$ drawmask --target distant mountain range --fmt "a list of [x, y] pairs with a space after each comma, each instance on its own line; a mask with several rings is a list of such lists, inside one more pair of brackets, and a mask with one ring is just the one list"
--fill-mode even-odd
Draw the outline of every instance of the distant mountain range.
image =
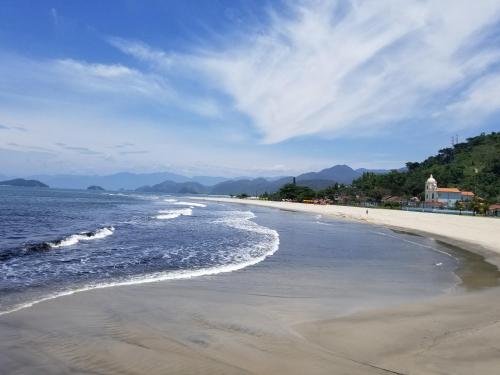
[[171, 181], [179, 183], [188, 182], [197, 182], [207, 186], [211, 186], [220, 182], [227, 180], [227, 178], [206, 176], [196, 176], [192, 178], [177, 174], [168, 172], [139, 174], [126, 172], [102, 176], [96, 175], [71, 175], [67, 174], [55, 175], [39, 175], [29, 176], [30, 179], [35, 179], [56, 188], [79, 189], [85, 189], [90, 185], [101, 186], [108, 190], [118, 190], [122, 189], [129, 190], [134, 190], [141, 186], [158, 184], [164, 181]]
[[193, 181], [185, 182], [164, 181], [164, 182], [151, 186], [144, 186], [137, 189], [137, 191], [144, 192], [162, 192], [166, 193], [187, 194], [200, 194], [207, 193], [212, 189], [209, 187]]
[[[174, 193], [204, 194], [233, 195], [244, 193], [250, 195], [257, 195], [266, 192], [271, 193], [280, 189], [284, 184], [293, 182], [293, 176], [286, 176], [288, 177], [272, 178], [267, 179], [263, 178], [247, 179], [249, 178], [227, 180], [216, 184], [212, 186], [206, 186], [202, 184], [170, 181], [166, 181], [152, 186], [144, 186], [136, 190], [143, 192]], [[389, 172], [386, 170], [380, 170], [359, 169], [355, 170], [346, 165], [337, 165], [330, 168], [324, 169], [318, 172], [311, 172], [302, 174], [296, 177], [296, 182], [301, 185], [307, 186], [316, 190], [325, 188], [335, 183], [350, 184], [355, 179], [361, 177], [363, 173], [368, 171], [381, 174]]]
[[[123, 172], [103, 176], [97, 175], [73, 175], [69, 174], [49, 175], [34, 175], [27, 178], [39, 181], [54, 188], [85, 189], [89, 186], [100, 186], [107, 190], [136, 190], [146, 192], [182, 193], [195, 194], [199, 193], [224, 195], [245, 193], [252, 195], [276, 191], [283, 185], [293, 181], [293, 176], [284, 176], [264, 178], [254, 178], [244, 177], [229, 179], [224, 177], [210, 176], [199, 176], [189, 177], [174, 173], [167, 172], [153, 173], [136, 173]], [[296, 176], [297, 183], [316, 189], [326, 188], [336, 182], [349, 185], [353, 180], [358, 178], [365, 172], [385, 173], [389, 170], [376, 169], [378, 170], [363, 169], [353, 169], [346, 165], [338, 165], [316, 172], [309, 172]], [[9, 179], [6, 175], [1, 179]]]

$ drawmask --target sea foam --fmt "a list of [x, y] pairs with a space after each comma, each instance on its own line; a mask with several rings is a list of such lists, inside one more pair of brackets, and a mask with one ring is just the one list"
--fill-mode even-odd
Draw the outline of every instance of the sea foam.
[[161, 210], [157, 212], [160, 214], [155, 217], [158, 219], [163, 220], [174, 219], [180, 216], [191, 216], [192, 214], [192, 209], [190, 208], [187, 208], [183, 209], [165, 210]]
[[78, 234], [71, 235], [63, 239], [52, 242], [48, 242], [48, 245], [53, 248], [57, 248], [62, 247], [75, 245], [81, 241], [86, 241], [104, 238], [113, 234], [115, 229], [116, 228], [112, 227], [104, 227], [92, 232], [82, 232]]
[[176, 205], [180, 205], [194, 207], [206, 207], [206, 204], [190, 202], [179, 201], [181, 202], [177, 202], [173, 203]]

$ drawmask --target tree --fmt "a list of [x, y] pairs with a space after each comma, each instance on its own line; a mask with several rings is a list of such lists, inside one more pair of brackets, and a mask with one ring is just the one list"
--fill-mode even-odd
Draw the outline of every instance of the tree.
[[316, 194], [311, 188], [304, 186], [297, 185], [291, 184], [286, 184], [279, 190], [278, 195], [281, 200], [301, 201], [315, 198]]

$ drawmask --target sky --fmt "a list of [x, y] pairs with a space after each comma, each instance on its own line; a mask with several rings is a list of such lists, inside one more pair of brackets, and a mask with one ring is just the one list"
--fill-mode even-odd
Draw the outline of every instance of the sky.
[[496, 0], [464, 0], [292, 1], [240, 0], [132, 1], [48, 1], [0, 0], [0, 176], [26, 176], [36, 174], [108, 174], [122, 171], [145, 172], [170, 171], [187, 175], [248, 176], [280, 176], [320, 169], [342, 163], [357, 168], [399, 168], [409, 161], [420, 161], [449, 145], [453, 136], [461, 141], [484, 132], [500, 131], [500, 2]]

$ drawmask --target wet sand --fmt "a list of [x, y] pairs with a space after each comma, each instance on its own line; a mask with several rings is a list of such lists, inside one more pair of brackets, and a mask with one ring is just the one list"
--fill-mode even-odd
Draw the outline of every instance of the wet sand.
[[[378, 308], [372, 308], [371, 303], [353, 314], [339, 309], [339, 302], [329, 298], [327, 279], [304, 267], [292, 272], [284, 268], [268, 266], [267, 261], [237, 272], [185, 280], [94, 290], [38, 304], [31, 308], [0, 316], [0, 369], [7, 374], [323, 374], [497, 374], [500, 366], [500, 288], [488, 288], [473, 292], [444, 295], [421, 301], [399, 303], [392, 295], [385, 300], [381, 295]], [[479, 256], [464, 252], [463, 256], [472, 256], [464, 272], [468, 275], [467, 285], [481, 284], [482, 275], [492, 272]], [[484, 246], [476, 247], [465, 241], [468, 250], [483, 252]]]

